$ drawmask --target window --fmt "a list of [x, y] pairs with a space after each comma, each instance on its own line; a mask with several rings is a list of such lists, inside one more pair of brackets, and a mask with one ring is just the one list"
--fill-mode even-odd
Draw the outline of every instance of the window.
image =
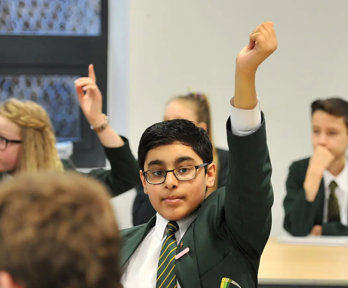
[[72, 158], [77, 167], [93, 167], [105, 165], [105, 159], [102, 148], [95, 134], [90, 128], [79, 107], [75, 92], [73, 81], [80, 76], [87, 75], [88, 64], [93, 63], [95, 67], [98, 79], [98, 85], [103, 95], [104, 113], [107, 109], [106, 96], [107, 74], [107, 0], [77, 0], [73, 1], [51, 0], [2, 0], [0, 4], [0, 72], [0, 100], [3, 101], [10, 97], [35, 101], [43, 105], [50, 115], [57, 137], [57, 141], [72, 141], [74, 146]]

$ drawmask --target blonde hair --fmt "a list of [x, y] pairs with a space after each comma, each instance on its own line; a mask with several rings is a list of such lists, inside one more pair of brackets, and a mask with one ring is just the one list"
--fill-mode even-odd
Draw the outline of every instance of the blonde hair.
[[[210, 104], [207, 95], [200, 93], [191, 92], [190, 94], [176, 96], [170, 99], [167, 104], [174, 101], [179, 101], [188, 104], [195, 114], [197, 124], [202, 122], [206, 124], [208, 130], [206, 130], [212, 144], [213, 150], [213, 161], [216, 165], [217, 171], [216, 175], [218, 175], [219, 169], [219, 163], [218, 154], [214, 144], [211, 120]], [[214, 187], [210, 189], [213, 191], [217, 189], [218, 185], [218, 176], [215, 180]]]
[[43, 107], [32, 101], [22, 101], [15, 99], [9, 99], [0, 106], [0, 115], [6, 118], [20, 127], [21, 131], [22, 141], [19, 160], [16, 167], [16, 173], [28, 171], [35, 172], [43, 170], [54, 170], [63, 171], [63, 167], [58, 155], [55, 144], [56, 144], [56, 139], [49, 116]]

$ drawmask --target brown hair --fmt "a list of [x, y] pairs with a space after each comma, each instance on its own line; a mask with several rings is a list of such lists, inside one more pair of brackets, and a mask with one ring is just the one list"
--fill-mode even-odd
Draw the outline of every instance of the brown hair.
[[94, 179], [79, 175], [75, 172], [54, 172], [50, 171], [31, 174], [24, 173], [9, 180], [4, 181], [0, 186], [0, 270], [5, 270], [11, 274], [15, 282], [29, 288], [120, 288], [120, 270], [119, 266], [120, 240], [119, 232], [106, 188]]
[[[168, 102], [169, 103], [173, 101], [180, 101], [189, 105], [193, 110], [195, 114], [196, 118], [196, 122], [198, 123], [202, 122], [206, 124], [207, 128], [207, 133], [209, 137], [213, 147], [213, 161], [216, 165], [217, 169], [217, 176], [219, 172], [219, 161], [217, 152], [214, 144], [211, 120], [210, 104], [207, 95], [202, 93], [190, 92], [189, 94], [176, 96], [170, 99]], [[217, 189], [218, 185], [218, 177], [216, 177], [214, 185], [210, 190], [213, 191]]]
[[311, 105], [311, 114], [312, 116], [315, 112], [319, 110], [338, 117], [343, 117], [347, 128], [348, 130], [348, 102], [342, 99], [337, 97], [332, 97], [334, 98], [321, 99], [315, 100]]
[[23, 172], [27, 171], [34, 172], [44, 170], [57, 170], [62, 171], [63, 167], [58, 155], [55, 144], [56, 144], [56, 140], [50, 119], [45, 109], [38, 104], [32, 101], [22, 101], [15, 99], [9, 99], [0, 106], [0, 115], [10, 120], [21, 128], [22, 143], [20, 153], [19, 162], [16, 167], [16, 172]]

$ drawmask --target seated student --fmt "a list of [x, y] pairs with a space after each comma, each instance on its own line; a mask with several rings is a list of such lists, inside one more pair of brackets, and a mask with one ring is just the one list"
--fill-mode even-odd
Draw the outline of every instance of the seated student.
[[121, 262], [123, 273], [121, 281], [125, 288], [132, 287], [207, 287], [257, 287], [257, 277], [260, 258], [271, 229], [271, 207], [273, 203], [273, 193], [271, 183], [271, 165], [266, 141], [265, 124], [259, 108], [255, 87], [255, 74], [258, 67], [277, 47], [277, 40], [271, 21], [258, 26], [250, 35], [250, 42], [239, 54], [236, 61], [235, 88], [235, 95], [231, 100], [231, 118], [227, 122], [227, 135], [229, 146], [229, 168], [227, 185], [219, 189], [206, 198], [207, 189], [213, 187], [216, 174], [216, 166], [213, 162], [212, 145], [206, 131], [198, 127], [190, 121], [182, 119], [170, 120], [155, 124], [146, 129], [141, 138], [138, 151], [138, 160], [141, 170], [140, 175], [144, 189], [157, 213], [148, 223], [130, 228], [122, 231], [123, 244]]
[[0, 183], [0, 288], [65, 288], [69, 287], [80, 288], [121, 288], [120, 279], [121, 274], [119, 265], [120, 251], [120, 237], [114, 213], [109, 201], [109, 196], [104, 186], [93, 179], [85, 177], [74, 172], [64, 173], [48, 171], [34, 174], [22, 174]]
[[[37, 103], [30, 101], [22, 101], [15, 99], [9, 99], [0, 106], [0, 179], [7, 175], [12, 175], [29, 171], [33, 172], [44, 170], [56, 170], [60, 171], [64, 169], [62, 163], [59, 158], [55, 145], [56, 144], [54, 132], [47, 112]], [[101, 111], [102, 102], [100, 93], [95, 84], [95, 79], [92, 65], [89, 69], [90, 77], [82, 78], [77, 81], [76, 87], [79, 97], [81, 108], [91, 125], [98, 128], [96, 132], [103, 146], [107, 157], [111, 165], [111, 170], [95, 169], [88, 174], [98, 179], [108, 186], [113, 195], [117, 195], [139, 185], [139, 170], [138, 165], [130, 150], [127, 140], [119, 136], [107, 123]], [[86, 93], [81, 92], [82, 88], [86, 89]]]
[[[164, 120], [181, 119], [186, 119], [191, 121], [200, 127], [206, 130], [213, 146], [213, 161], [216, 165], [217, 174], [218, 176], [213, 187], [208, 189], [207, 195], [219, 188], [225, 186], [227, 180], [228, 160], [228, 151], [219, 148], [215, 148], [212, 131], [210, 107], [207, 96], [201, 93], [188, 93], [190, 94], [177, 96], [173, 98], [167, 103], [164, 114]], [[133, 224], [137, 225], [145, 223], [156, 213], [150, 202], [149, 198], [144, 192], [142, 185], [141, 185], [136, 188], [137, 193], [134, 200], [132, 212], [133, 214]]]
[[312, 157], [293, 162], [290, 167], [286, 185], [287, 193], [283, 203], [285, 211], [284, 228], [290, 233], [295, 236], [304, 236], [309, 234], [316, 235], [348, 235], [348, 172], [346, 155], [348, 144], [348, 102], [339, 98], [330, 98], [315, 101], [311, 104], [312, 126], [312, 138], [313, 152]]

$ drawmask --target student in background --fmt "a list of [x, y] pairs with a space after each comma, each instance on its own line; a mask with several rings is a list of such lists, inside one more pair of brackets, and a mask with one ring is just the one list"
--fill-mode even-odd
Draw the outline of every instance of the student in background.
[[[185, 119], [192, 121], [197, 126], [206, 130], [213, 145], [213, 161], [216, 165], [217, 173], [218, 177], [216, 179], [213, 187], [208, 189], [207, 196], [218, 188], [225, 186], [227, 180], [228, 160], [228, 151], [221, 149], [215, 147], [213, 139], [210, 108], [209, 100], [205, 94], [199, 93], [188, 93], [190, 94], [177, 96], [173, 98], [167, 103], [164, 114], [164, 120]], [[137, 193], [133, 205], [132, 213], [133, 217], [133, 224], [137, 225], [145, 223], [156, 213], [150, 202], [148, 196], [144, 192], [142, 185], [141, 185], [136, 188]]]
[[120, 255], [120, 237], [114, 213], [109, 201], [109, 196], [104, 186], [94, 179], [88, 178], [73, 172], [60, 173], [51, 171], [28, 174], [24, 173], [18, 177], [4, 181], [0, 185], [0, 288], [65, 288], [69, 287], [80, 288], [121, 288], [119, 259]]
[[318, 99], [311, 104], [312, 126], [312, 137], [313, 153], [311, 157], [296, 161], [291, 164], [286, 184], [287, 192], [283, 205], [285, 210], [284, 227], [288, 232], [295, 236], [316, 235], [348, 235], [348, 177], [347, 158], [346, 154], [348, 145], [348, 102], [340, 98]]
[[[20, 173], [29, 171], [33, 172], [45, 170], [55, 170], [62, 171], [66, 165], [60, 161], [55, 145], [56, 141], [52, 125], [49, 117], [46, 111], [37, 103], [30, 101], [23, 101], [15, 99], [9, 99], [0, 106], [0, 178], [10, 175], [15, 175]], [[90, 123], [93, 127], [103, 146], [107, 157], [111, 165], [111, 170], [99, 169], [92, 170], [88, 175], [97, 178], [109, 187], [111, 192], [114, 196], [129, 190], [139, 184], [139, 170], [137, 162], [131, 152], [127, 140], [119, 136], [111, 127], [102, 113], [102, 100], [100, 92], [95, 83], [95, 78], [93, 66], [89, 66], [89, 77], [81, 78], [76, 81], [76, 87], [82, 111]], [[84, 89], [85, 93], [81, 90]]]
[[144, 189], [157, 213], [147, 224], [136, 226], [122, 231], [122, 284], [126, 287], [179, 287], [183, 288], [200, 287], [257, 287], [257, 276], [261, 254], [268, 239], [271, 227], [271, 207], [273, 203], [273, 193], [271, 183], [271, 166], [267, 145], [264, 119], [260, 110], [255, 87], [255, 73], [259, 66], [277, 48], [277, 40], [271, 21], [258, 26], [249, 36], [249, 44], [242, 49], [236, 58], [235, 87], [234, 96], [227, 105], [231, 104], [231, 115], [226, 124], [227, 136], [229, 147], [229, 166], [227, 186], [218, 189], [206, 198], [207, 189], [214, 187], [216, 172], [216, 165], [213, 161], [212, 145], [206, 131], [185, 119], [170, 120], [154, 124], [145, 130], [140, 140], [138, 151], [138, 160], [141, 171], [140, 175]]

